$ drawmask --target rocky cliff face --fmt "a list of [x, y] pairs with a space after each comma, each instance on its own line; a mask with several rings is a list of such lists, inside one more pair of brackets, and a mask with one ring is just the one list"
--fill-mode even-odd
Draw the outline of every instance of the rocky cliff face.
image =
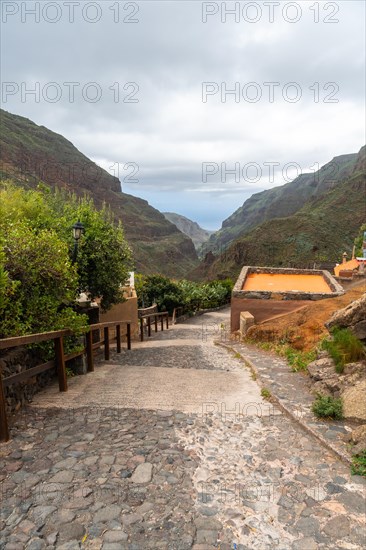
[[144, 273], [161, 273], [168, 276], [176, 277], [183, 276], [194, 267], [198, 259], [192, 240], [184, 234], [146, 201], [128, 194], [122, 193], [120, 181], [98, 166], [75, 148], [73, 144], [60, 135], [23, 117], [0, 110], [0, 143], [1, 147], [0, 166], [0, 177], [12, 179], [24, 186], [34, 187], [41, 181], [53, 187], [61, 187], [80, 195], [88, 194], [93, 198], [97, 206], [105, 203], [109, 204], [117, 218], [122, 221], [127, 239], [133, 250], [137, 269]]
[[366, 292], [360, 299], [353, 302], [346, 307], [335, 312], [325, 326], [329, 329], [335, 326], [342, 328], [349, 328], [358, 339], [366, 341]]
[[[363, 429], [357, 428], [356, 433], [348, 439], [356, 445], [353, 449], [354, 455], [366, 447], [366, 360], [346, 364], [342, 372], [337, 374], [333, 360], [322, 350], [319, 358], [308, 365], [308, 371], [310, 376], [312, 391], [318, 393], [342, 398], [344, 417], [349, 420], [364, 424]], [[360, 340], [366, 340], [366, 292], [361, 298], [352, 302], [347, 306], [335, 312], [325, 324], [328, 329], [335, 327], [350, 329]]]
[[205, 243], [214, 232], [206, 230], [200, 227], [198, 223], [191, 220], [181, 215], [175, 213], [167, 212], [163, 212], [164, 216], [172, 223], [183, 233], [193, 240], [193, 242], [198, 252], [203, 243]]
[[288, 217], [301, 210], [306, 203], [322, 196], [336, 185], [344, 181], [356, 171], [362, 169], [361, 156], [362, 149], [359, 154], [346, 154], [334, 158], [315, 173], [303, 174], [287, 184], [254, 194], [228, 218], [222, 224], [222, 228], [211, 236], [204, 248], [206, 252], [210, 250], [214, 252], [222, 249], [239, 237], [243, 237], [256, 227], [269, 220]]
[[223, 278], [229, 276], [235, 278], [243, 265], [252, 265], [282, 267], [313, 267], [314, 263], [329, 262], [335, 264], [341, 260], [342, 250], [351, 254], [354, 240], [366, 218], [365, 198], [366, 194], [366, 183], [364, 166], [365, 148], [357, 155], [351, 162], [352, 170], [349, 174], [349, 166], [344, 168], [344, 173], [348, 175], [318, 196], [311, 198], [294, 214], [290, 216], [271, 219], [257, 226], [232, 243], [219, 255], [210, 258], [209, 266], [202, 264], [192, 273], [192, 277]]

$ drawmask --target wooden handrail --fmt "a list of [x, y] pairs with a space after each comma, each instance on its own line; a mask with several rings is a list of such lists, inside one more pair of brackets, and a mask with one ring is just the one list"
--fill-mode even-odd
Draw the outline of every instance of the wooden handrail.
[[170, 314], [166, 311], [162, 312], [158, 312], [144, 315], [139, 318], [141, 319], [148, 318], [150, 317], [163, 316], [167, 316]]
[[8, 349], [20, 346], [29, 344], [38, 343], [49, 340], [61, 337], [69, 336], [73, 334], [72, 330], [64, 329], [63, 330], [40, 333], [22, 336], [3, 339], [0, 339], [0, 350], [4, 349]]
[[158, 312], [144, 315], [140, 317], [140, 340], [143, 341], [144, 337], [144, 319], [148, 320], [147, 321], [148, 333], [148, 337], [151, 337], [151, 319], [154, 318], [155, 332], [157, 332], [158, 328], [158, 318], [160, 318], [161, 324], [161, 330], [164, 331], [164, 317], [166, 321], [166, 328], [169, 329], [169, 313], [166, 311], [162, 312]]
[[[94, 371], [94, 349], [99, 348], [104, 344], [104, 355], [106, 360], [109, 360], [110, 354], [110, 345], [111, 341], [116, 340], [117, 353], [121, 353], [121, 336], [125, 336], [127, 341], [127, 349], [131, 350], [131, 321], [116, 321], [101, 323], [90, 325], [85, 336], [85, 347], [80, 351], [65, 355], [63, 341], [64, 337], [71, 336], [75, 333], [68, 329], [2, 339], [0, 339], [0, 350], [5, 349], [9, 349], [21, 346], [52, 340], [54, 341], [55, 359], [13, 375], [3, 378], [0, 371], [0, 441], [9, 441], [9, 430], [6, 410], [6, 406], [4, 388], [12, 384], [21, 382], [43, 372], [56, 368], [58, 376], [59, 386], [59, 390], [63, 392], [67, 390], [66, 362], [76, 357], [86, 354], [87, 360], [87, 371], [90, 372]], [[93, 331], [102, 329], [104, 332], [104, 339], [94, 344], [93, 345], [92, 336]], [[116, 336], [112, 339], [110, 337], [109, 329], [116, 326]], [[126, 332], [121, 334], [121, 324], [126, 324]]]
[[113, 327], [117, 325], [127, 324], [131, 324], [133, 322], [130, 320], [126, 320], [128, 321], [112, 321], [108, 322], [100, 323], [89, 325], [90, 330], [94, 330], [101, 329], [107, 327]]

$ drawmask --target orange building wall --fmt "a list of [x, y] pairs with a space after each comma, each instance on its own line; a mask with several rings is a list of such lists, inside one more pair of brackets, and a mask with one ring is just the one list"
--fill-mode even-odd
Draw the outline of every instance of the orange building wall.
[[120, 303], [113, 306], [110, 310], [105, 313], [100, 313], [100, 322], [124, 321], [131, 320], [131, 337], [136, 340], [138, 337], [138, 304], [136, 292], [134, 290], [130, 290], [125, 293], [125, 298], [130, 292], [132, 296], [127, 297], [125, 302]]
[[335, 275], [338, 277], [340, 276], [340, 271], [353, 271], [353, 270], [358, 268], [360, 264], [358, 260], [357, 259], [353, 259], [347, 262], [343, 263], [342, 263], [335, 267], [334, 270]]

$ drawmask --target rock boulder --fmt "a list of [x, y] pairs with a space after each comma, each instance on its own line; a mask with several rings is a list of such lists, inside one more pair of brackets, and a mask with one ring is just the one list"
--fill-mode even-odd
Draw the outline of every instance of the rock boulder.
[[362, 340], [366, 340], [366, 292], [360, 299], [353, 302], [346, 307], [335, 312], [325, 326], [329, 329], [335, 326], [342, 328], [349, 328], [356, 336], [358, 338]]
[[366, 380], [363, 380], [353, 387], [350, 387], [342, 393], [343, 407], [343, 413], [345, 418], [360, 420], [366, 422]]

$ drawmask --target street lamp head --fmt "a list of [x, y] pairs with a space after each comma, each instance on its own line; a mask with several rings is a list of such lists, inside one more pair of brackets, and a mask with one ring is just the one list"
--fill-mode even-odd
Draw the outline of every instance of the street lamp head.
[[82, 224], [79, 219], [73, 226], [72, 228], [73, 230], [73, 236], [75, 240], [75, 241], [79, 241], [79, 240], [85, 229], [83, 224]]

